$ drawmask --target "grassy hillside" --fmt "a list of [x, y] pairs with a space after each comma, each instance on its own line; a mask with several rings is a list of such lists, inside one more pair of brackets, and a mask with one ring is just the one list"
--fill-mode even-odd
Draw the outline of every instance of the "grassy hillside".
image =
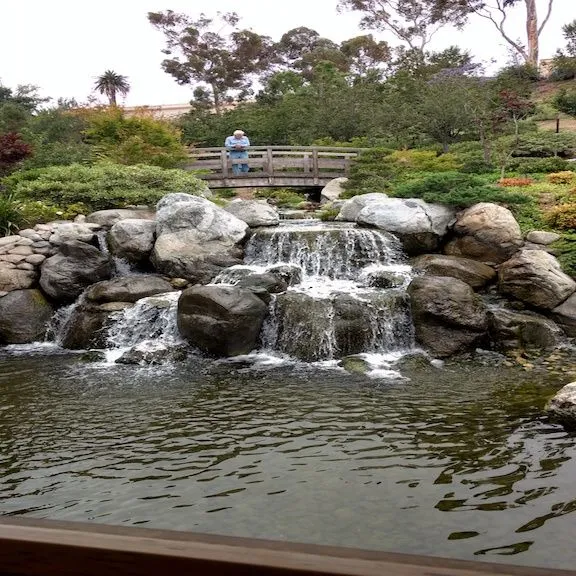
[[[576, 80], [567, 80], [558, 82], [542, 81], [537, 83], [536, 87], [533, 94], [533, 99], [539, 108], [539, 116], [541, 119], [537, 122], [539, 127], [544, 130], [556, 130], [556, 122], [557, 112], [551, 108], [551, 103], [555, 96], [560, 90], [565, 89], [571, 90], [576, 89]], [[563, 114], [559, 114], [560, 122], [560, 131], [565, 131], [576, 132], [576, 118]]]

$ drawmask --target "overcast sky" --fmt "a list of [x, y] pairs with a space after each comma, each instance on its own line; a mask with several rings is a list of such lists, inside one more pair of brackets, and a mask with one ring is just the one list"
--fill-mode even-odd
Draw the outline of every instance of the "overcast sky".
[[[361, 34], [358, 27], [359, 15], [352, 13], [336, 13], [337, 0], [214, 0], [210, 2], [191, 0], [0, 0], [0, 80], [4, 85], [33, 84], [40, 86], [43, 95], [55, 97], [73, 97], [82, 102], [91, 93], [95, 77], [109, 69], [128, 77], [132, 88], [124, 104], [129, 105], [184, 103], [190, 100], [192, 88], [179, 86], [161, 69], [163, 38], [147, 21], [147, 12], [170, 9], [194, 15], [204, 12], [212, 16], [218, 11], [238, 11], [242, 18], [241, 25], [277, 39], [287, 30], [304, 25], [337, 42]], [[479, 60], [486, 61], [496, 57], [500, 63], [506, 61], [506, 47], [489, 22], [476, 18], [461, 32], [447, 29], [436, 36], [433, 49], [441, 49], [455, 43], [471, 51]], [[576, 0], [555, 0], [552, 17], [541, 37], [541, 58], [549, 58], [562, 43], [561, 26], [576, 17]], [[515, 38], [523, 37], [523, 7], [516, 9], [510, 20], [510, 35]], [[545, 0], [537, 0], [542, 12]], [[376, 35], [395, 43], [394, 38]]]

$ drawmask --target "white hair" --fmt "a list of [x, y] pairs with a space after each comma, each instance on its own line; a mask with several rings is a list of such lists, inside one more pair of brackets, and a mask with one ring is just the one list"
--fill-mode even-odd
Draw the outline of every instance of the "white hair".
[[244, 135], [244, 132], [241, 130], [235, 130], [233, 134], [235, 135], [240, 134], [240, 135]]

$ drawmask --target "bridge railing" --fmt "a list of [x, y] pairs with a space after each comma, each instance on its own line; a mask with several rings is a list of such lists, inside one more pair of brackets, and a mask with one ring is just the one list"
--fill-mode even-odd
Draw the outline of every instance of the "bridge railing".
[[[354, 148], [330, 147], [311, 147], [277, 146], [272, 147], [254, 146], [249, 149], [249, 157], [245, 159], [230, 159], [226, 148], [189, 148], [190, 161], [186, 167], [192, 170], [206, 171], [201, 177], [207, 180], [265, 177], [272, 178], [282, 176], [290, 176], [290, 178], [317, 179], [332, 178], [349, 175], [352, 160], [358, 156], [362, 149]], [[235, 174], [232, 166], [236, 165], [247, 164], [250, 169], [250, 173]]]

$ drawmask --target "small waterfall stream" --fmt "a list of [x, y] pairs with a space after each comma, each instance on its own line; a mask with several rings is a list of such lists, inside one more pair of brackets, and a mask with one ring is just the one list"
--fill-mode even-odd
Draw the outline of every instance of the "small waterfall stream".
[[226, 270], [214, 280], [216, 284], [235, 284], [249, 272], [265, 272], [280, 266], [287, 266], [301, 272], [301, 281], [290, 287], [287, 292], [275, 296], [270, 305], [270, 313], [262, 334], [262, 347], [270, 351], [277, 351], [308, 361], [329, 360], [362, 353], [397, 353], [411, 349], [413, 345], [413, 331], [405, 289], [411, 280], [411, 269], [398, 239], [392, 235], [382, 231], [358, 228], [350, 224], [322, 223], [315, 221], [293, 221], [274, 229], [264, 228], [255, 232], [246, 247], [245, 265]]

